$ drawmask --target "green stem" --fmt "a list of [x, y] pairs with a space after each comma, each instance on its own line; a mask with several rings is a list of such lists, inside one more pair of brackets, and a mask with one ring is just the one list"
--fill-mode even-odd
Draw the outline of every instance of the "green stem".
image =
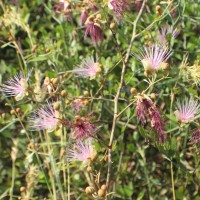
[[13, 161], [12, 164], [12, 181], [10, 191], [10, 200], [14, 199], [13, 198], [13, 191], [15, 179], [15, 161]]
[[173, 165], [172, 161], [170, 162], [171, 166], [170, 164], [171, 174], [171, 178], [172, 186], [173, 200], [176, 200], [175, 194], [174, 181], [174, 176], [173, 169]]

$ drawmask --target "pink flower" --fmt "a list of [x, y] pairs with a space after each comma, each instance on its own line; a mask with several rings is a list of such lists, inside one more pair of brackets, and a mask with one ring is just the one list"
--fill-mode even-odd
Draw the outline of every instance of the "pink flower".
[[84, 12], [83, 10], [80, 17], [80, 21], [81, 25], [84, 25], [88, 17], [88, 13], [85, 9]]
[[75, 138], [80, 140], [84, 138], [88, 138], [88, 137], [92, 136], [96, 129], [96, 126], [87, 119], [91, 114], [90, 112], [89, 114], [84, 117], [80, 117], [76, 116], [75, 119], [75, 124], [71, 125], [72, 130], [71, 137], [71, 138]]
[[150, 98], [145, 95], [138, 95], [137, 97], [137, 101], [136, 112], [137, 116], [141, 122], [143, 126], [147, 123], [147, 121], [148, 119], [151, 123], [151, 127], [155, 130], [158, 135], [158, 138], [159, 142], [163, 143], [166, 139], [165, 131], [164, 130], [164, 126], [160, 113], [157, 108], [154, 104]]
[[182, 101], [183, 102], [178, 101], [177, 104], [177, 110], [174, 112], [177, 118], [180, 122], [184, 122], [186, 123], [192, 121], [197, 113], [199, 112], [199, 108], [200, 106], [198, 102], [198, 100], [194, 100], [191, 96], [190, 99], [187, 98]]
[[95, 62], [93, 57], [90, 57], [88, 58], [82, 62], [79, 68], [76, 68], [70, 72], [77, 74], [80, 77], [86, 78], [90, 77], [90, 79], [94, 79], [97, 74], [101, 72], [101, 65], [97, 62]]
[[48, 130], [46, 131], [51, 132], [53, 131], [57, 128], [59, 120], [58, 119], [58, 113], [54, 110], [53, 105], [48, 103], [47, 105], [44, 105], [34, 112], [31, 115], [28, 120], [29, 122], [29, 127], [36, 131], [43, 130]]
[[28, 82], [29, 76], [25, 77], [22, 72], [19, 73], [14, 76], [14, 77], [9, 79], [6, 83], [1, 86], [1, 89], [5, 94], [8, 97], [14, 96], [16, 101], [18, 101], [24, 98], [27, 93], [28, 85], [27, 80]]
[[108, 8], [113, 11], [115, 15], [117, 20], [120, 21], [122, 17], [123, 16], [125, 11], [128, 10], [128, 9], [130, 5], [126, 0], [109, 0], [108, 3]]
[[146, 73], [147, 72], [156, 71], [160, 69], [161, 68], [165, 68], [168, 64], [166, 63], [170, 56], [171, 56], [172, 52], [169, 48], [165, 47], [166, 48], [161, 48], [160, 46], [154, 45], [153, 46], [147, 47], [145, 47], [143, 51], [140, 51], [140, 55], [136, 55], [137, 59], [141, 61], [144, 67]]
[[86, 26], [85, 35], [84, 33], [84, 38], [85, 40], [88, 35], [88, 33], [92, 41], [95, 46], [99, 45], [100, 43], [103, 39], [102, 29], [101, 29], [99, 24], [92, 21], [89, 21], [87, 25]]
[[160, 30], [158, 36], [158, 42], [159, 40], [160, 44], [164, 44], [163, 45], [167, 44], [170, 38], [170, 37], [175, 38], [176, 38], [179, 33], [180, 32], [176, 29], [173, 30], [173, 27], [168, 25], [169, 26], [165, 26], [161, 28], [161, 32]]
[[67, 158], [69, 162], [76, 161], [86, 162], [90, 160], [94, 157], [95, 153], [95, 152], [91, 143], [91, 141], [92, 140], [88, 139], [83, 142], [80, 139], [76, 144], [75, 143], [73, 147], [68, 149], [67, 152]]

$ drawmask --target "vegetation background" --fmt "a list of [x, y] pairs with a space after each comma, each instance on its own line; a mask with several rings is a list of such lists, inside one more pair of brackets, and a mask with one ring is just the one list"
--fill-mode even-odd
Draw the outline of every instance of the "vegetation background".
[[[53, 9], [55, 2], [46, 0], [22, 1], [0, 1], [1, 24], [0, 39], [0, 80], [1, 84], [20, 71], [27, 73], [32, 69], [29, 84], [34, 88], [41, 85], [46, 77], [60, 79], [55, 93], [43, 95], [36, 101], [31, 93], [20, 101], [16, 101], [12, 98], [7, 98], [2, 92], [0, 99], [0, 156], [0, 199], [105, 199], [155, 199], [200, 200], [200, 169], [199, 144], [191, 145], [192, 130], [199, 127], [198, 115], [193, 122], [181, 126], [174, 114], [177, 99], [182, 99], [191, 95], [199, 100], [200, 56], [200, 1], [196, 0], [157, 1], [151, 0], [146, 1], [140, 17], [135, 26], [134, 22], [139, 13], [136, 9], [136, 1], [131, 1], [130, 9], [126, 12], [121, 20], [117, 22], [112, 11], [108, 7], [106, 1], [93, 1], [92, 4], [98, 8], [98, 12], [101, 16], [101, 26], [103, 33], [103, 41], [95, 47], [88, 36], [84, 40], [85, 25], [80, 25], [80, 17], [83, 6], [87, 6], [87, 1], [71, 0], [69, 9], [67, 13], [56, 13]], [[82, 117], [93, 111], [92, 121], [100, 128], [94, 143], [98, 158], [93, 164], [94, 174], [90, 176], [85, 167], [76, 162], [69, 163], [66, 158], [66, 150], [70, 145], [69, 135], [71, 131], [69, 127], [63, 127], [48, 134], [44, 131], [32, 132], [27, 123], [28, 115], [50, 99], [60, 99], [62, 116], [73, 121], [76, 114], [73, 109], [74, 100], [82, 97], [88, 92], [86, 104], [81, 113]], [[174, 51], [169, 62], [170, 67], [167, 71], [160, 71], [155, 79], [144, 76], [144, 68], [134, 55], [144, 46], [155, 42], [159, 29], [168, 23], [179, 30], [178, 36], [170, 42], [170, 48]], [[131, 88], [136, 88], [139, 94], [146, 89], [146, 95], [150, 96], [162, 114], [168, 141], [161, 145], [156, 141], [150, 126], [143, 127], [136, 116], [135, 104], [130, 105], [135, 95], [130, 93]], [[101, 185], [106, 183], [108, 163], [106, 155], [111, 133], [114, 113], [114, 99], [119, 88], [121, 75], [123, 66], [122, 59], [125, 55], [130, 44], [134, 27], [136, 27], [136, 36], [131, 47], [130, 56], [127, 63], [125, 76], [118, 103], [118, 110], [123, 112], [117, 120], [112, 148], [112, 167], [109, 188], [106, 197], [87, 195], [84, 189], [90, 185], [92, 177]], [[63, 73], [74, 69], [80, 61], [92, 55], [102, 64], [104, 71], [100, 76], [92, 80], [81, 78], [71, 73]], [[110, 23], [114, 23], [115, 28], [110, 28]], [[62, 90], [66, 91], [66, 96], [61, 94]], [[94, 15], [91, 10], [89, 15]], [[15, 112], [18, 107], [20, 112]]]

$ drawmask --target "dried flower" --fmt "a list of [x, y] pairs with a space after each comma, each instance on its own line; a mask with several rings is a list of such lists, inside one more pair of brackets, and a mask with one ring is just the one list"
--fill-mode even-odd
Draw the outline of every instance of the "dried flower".
[[91, 140], [89, 139], [85, 140], [84, 142], [80, 140], [78, 140], [78, 142], [73, 145], [73, 147], [68, 149], [67, 152], [67, 158], [69, 162], [76, 161], [86, 162], [90, 160], [94, 157], [95, 151], [91, 143]]
[[137, 116], [141, 122], [143, 126], [147, 123], [147, 120], [150, 120], [152, 128], [155, 130], [158, 135], [158, 138], [159, 142], [163, 143], [166, 139], [166, 136], [164, 130], [164, 126], [160, 113], [157, 108], [149, 97], [145, 95], [138, 95], [137, 98], [137, 104], [136, 108]]
[[161, 69], [167, 67], [165, 66], [169, 64], [165, 62], [169, 59], [170, 55], [171, 57], [172, 51], [168, 49], [170, 48], [164, 47], [166, 48], [161, 48], [160, 46], [155, 45], [148, 47], [145, 47], [143, 51], [140, 51], [140, 56], [138, 55], [136, 55], [137, 59], [141, 61], [144, 67], [145, 71], [147, 74], [153, 72], [155, 72], [161, 68]]
[[58, 119], [58, 112], [54, 110], [53, 105], [48, 103], [47, 105], [44, 105], [34, 112], [33, 112], [29, 118], [29, 127], [36, 131], [43, 130], [48, 130], [48, 132], [52, 132], [53, 131], [57, 128], [59, 120]]
[[77, 99], [73, 101], [73, 103], [72, 107], [75, 112], [76, 112], [80, 111], [83, 107], [83, 99]]
[[8, 97], [14, 96], [16, 101], [18, 101], [24, 98], [27, 93], [28, 85], [29, 74], [27, 77], [24, 76], [22, 72], [19, 73], [14, 76], [14, 77], [9, 79], [6, 83], [2, 85], [1, 89], [5, 94]]
[[75, 119], [75, 124], [71, 125], [72, 130], [71, 137], [71, 138], [75, 138], [81, 140], [81, 139], [90, 137], [95, 131], [96, 130], [96, 126], [87, 119], [91, 114], [90, 112], [89, 114], [84, 117], [80, 117], [76, 116]]
[[128, 9], [130, 5], [126, 0], [109, 0], [108, 3], [108, 8], [113, 11], [115, 15], [117, 20], [120, 21], [122, 17], [123, 16], [125, 11], [128, 10]]
[[88, 13], [85, 9], [84, 12], [83, 10], [80, 17], [80, 21], [81, 25], [84, 25], [88, 17]]
[[88, 33], [92, 41], [95, 46], [99, 45], [100, 43], [103, 39], [102, 29], [101, 29], [99, 24], [90, 20], [87, 21], [89, 21], [86, 26], [85, 35], [84, 33], [84, 38], [85, 40], [88, 35]]
[[97, 75], [102, 71], [102, 66], [97, 62], [95, 62], [93, 57], [88, 57], [88, 58], [84, 60], [81, 64], [79, 68], [75, 68], [75, 69], [70, 72], [72, 72], [76, 74], [81, 77], [85, 78], [90, 77], [90, 79], [94, 79], [96, 76]]
[[173, 30], [173, 27], [168, 25], [163, 27], [162, 27], [160, 31], [159, 30], [158, 39], [159, 43], [163, 45], [167, 44], [170, 38], [176, 38], [179, 33], [180, 32], [176, 29]]
[[190, 140], [190, 142], [192, 145], [196, 145], [194, 144], [200, 143], [200, 128], [197, 128], [192, 131], [192, 136]]
[[188, 100], [188, 98], [186, 98], [182, 101], [183, 102], [177, 101], [176, 106], [177, 104], [177, 110], [174, 112], [178, 120], [179, 121], [185, 123], [192, 121], [197, 113], [199, 112], [200, 104], [199, 106], [198, 100], [194, 100], [191, 96]]

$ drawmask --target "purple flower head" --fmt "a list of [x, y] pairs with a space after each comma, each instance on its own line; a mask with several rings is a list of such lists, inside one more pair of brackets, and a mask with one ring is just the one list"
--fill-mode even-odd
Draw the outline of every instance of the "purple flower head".
[[165, 45], [168, 43], [169, 39], [169, 37], [176, 38], [179, 33], [180, 32], [176, 29], [173, 30], [173, 27], [168, 25], [163, 27], [162, 27], [160, 31], [159, 32], [158, 36], [158, 40], [160, 44]]
[[158, 135], [158, 139], [160, 143], [163, 143], [166, 139], [166, 137], [164, 129], [164, 124], [161, 117], [160, 113], [157, 108], [154, 104], [150, 98], [145, 95], [138, 95], [137, 98], [136, 114], [143, 126], [147, 123], [147, 121], [148, 119], [151, 123], [151, 127], [155, 130]]
[[44, 105], [37, 110], [33, 112], [30, 116], [28, 120], [29, 122], [29, 127], [34, 130], [36, 131], [43, 130], [48, 130], [46, 131], [50, 132], [54, 131], [57, 128], [59, 120], [58, 119], [58, 115], [57, 111], [54, 110], [53, 105], [48, 103], [47, 105]]
[[197, 113], [199, 112], [200, 104], [199, 106], [198, 100], [194, 100], [191, 96], [188, 100], [188, 98], [185, 98], [182, 102], [178, 101], [177, 100], [176, 106], [177, 104], [177, 110], [174, 112], [178, 120], [178, 121], [187, 123], [188, 122], [192, 121]]
[[142, 6], [143, 2], [143, 0], [136, 0], [136, 4], [135, 7], [137, 12], [139, 12]]
[[92, 41], [95, 46], [99, 45], [102, 40], [103, 40], [103, 36], [102, 29], [101, 29], [99, 24], [89, 20], [89, 21], [86, 26], [86, 29], [84, 35], [84, 39], [86, 39], [88, 35], [89, 35]]
[[73, 145], [73, 147], [68, 149], [67, 152], [67, 158], [69, 162], [76, 161], [87, 162], [94, 158], [95, 154], [95, 151], [91, 143], [91, 140], [89, 139], [85, 140], [84, 142], [80, 140], [78, 140], [76, 144]]
[[199, 127], [195, 129], [192, 131], [192, 136], [190, 140], [190, 142], [192, 145], [196, 145], [194, 144], [200, 143], [200, 128]]
[[89, 114], [84, 117], [81, 117], [75, 116], [75, 124], [71, 125], [72, 130], [71, 137], [71, 138], [75, 138], [79, 140], [84, 139], [82, 138], [87, 138], [91, 136], [92, 136], [96, 129], [96, 126], [87, 119], [91, 114], [90, 112]]
[[17, 74], [12, 78], [11, 78], [1, 86], [1, 89], [5, 94], [8, 97], [14, 96], [16, 101], [18, 101], [24, 98], [27, 93], [28, 85], [27, 81], [28, 83], [29, 76], [31, 72], [29, 72], [27, 77], [24, 76], [22, 72], [21, 72]]
[[84, 25], [88, 17], [88, 13], [85, 9], [84, 12], [83, 10], [80, 17], [80, 21], [81, 25]]
[[165, 68], [168, 64], [167, 65], [167, 60], [168, 60], [172, 53], [172, 51], [167, 48], [161, 48], [160, 46], [154, 45], [153, 46], [147, 47], [145, 47], [143, 51], [140, 51], [140, 55], [136, 55], [137, 59], [141, 61], [144, 67], [146, 73], [147, 72], [156, 71], [160, 69], [161, 67], [161, 69]]
[[70, 72], [77, 74], [80, 77], [94, 79], [102, 70], [102, 66], [97, 62], [95, 62], [93, 57], [89, 57], [83, 61], [78, 68], [76, 68]]
[[128, 2], [129, 1], [123, 0], [109, 0], [108, 3], [108, 8], [113, 11], [115, 15], [117, 20], [120, 21], [123, 16], [125, 11], [128, 10], [128, 9], [130, 5]]

